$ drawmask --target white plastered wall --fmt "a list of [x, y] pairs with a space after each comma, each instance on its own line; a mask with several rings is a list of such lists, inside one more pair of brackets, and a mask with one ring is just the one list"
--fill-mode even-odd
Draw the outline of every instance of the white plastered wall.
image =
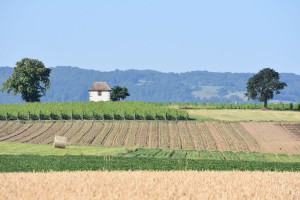
[[100, 91], [102, 92], [98, 91], [100, 92], [96, 91], [89, 91], [89, 101], [95, 101], [93, 102], [104, 101], [110, 101], [110, 92], [108, 91]]

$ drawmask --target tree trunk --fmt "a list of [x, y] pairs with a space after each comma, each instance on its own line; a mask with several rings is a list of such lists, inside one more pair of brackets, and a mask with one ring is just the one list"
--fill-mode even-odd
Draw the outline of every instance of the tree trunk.
[[267, 99], [265, 99], [264, 102], [264, 109], [268, 109], [267, 106]]

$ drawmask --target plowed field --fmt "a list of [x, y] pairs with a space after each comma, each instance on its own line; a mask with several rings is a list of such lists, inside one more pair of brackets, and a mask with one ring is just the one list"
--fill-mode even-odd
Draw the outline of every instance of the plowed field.
[[278, 122], [235, 122], [231, 123], [211, 122], [197, 122], [185, 121], [175, 122], [141, 121], [107, 122], [96, 121], [34, 122], [35, 123], [28, 122], [24, 123], [13, 121], [0, 121], [0, 141], [14, 141], [26, 143], [33, 143], [52, 144], [55, 135], [67, 136], [69, 145], [121, 146], [134, 146], [160, 148], [210, 150], [231, 151], [260, 152], [300, 154], [300, 123]]
[[7, 199], [11, 200], [18, 199], [228, 199], [232, 200], [239, 199], [299, 199], [300, 193], [300, 173], [292, 172], [241, 172], [237, 171], [227, 172], [202, 172], [188, 171], [162, 172], [140, 171], [130, 172], [116, 171], [111, 172], [103, 171], [95, 172], [61, 172], [39, 173], [4, 173], [0, 174], [0, 189], [1, 199]]

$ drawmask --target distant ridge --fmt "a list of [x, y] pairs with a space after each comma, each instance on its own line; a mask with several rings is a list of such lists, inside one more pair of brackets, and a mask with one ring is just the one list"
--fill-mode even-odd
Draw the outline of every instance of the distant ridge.
[[[198, 71], [179, 73], [167, 73], [150, 70], [117, 70], [108, 72], [104, 72], [93, 70], [82, 69], [77, 67], [65, 66], [53, 67], [50, 77], [51, 83], [51, 88], [47, 92], [45, 97], [42, 97], [42, 102], [63, 101], [88, 101], [88, 89], [91, 84], [96, 81], [102, 81], [107, 82], [109, 86], [120, 85], [129, 88], [130, 97], [125, 100], [135, 100], [159, 102], [237, 102], [246, 101], [244, 94], [247, 81], [254, 73], [241, 73]], [[300, 82], [300, 76], [292, 73], [281, 73], [281, 80], [287, 83], [288, 87], [285, 88], [280, 95], [276, 95], [274, 100], [279, 101], [300, 102], [300, 92], [299, 88]], [[9, 96], [5, 93], [0, 92], [0, 103], [15, 103], [22, 102], [20, 96]], [[14, 68], [6, 67], [0, 67], [0, 83], [2, 88], [2, 84], [12, 73]]]

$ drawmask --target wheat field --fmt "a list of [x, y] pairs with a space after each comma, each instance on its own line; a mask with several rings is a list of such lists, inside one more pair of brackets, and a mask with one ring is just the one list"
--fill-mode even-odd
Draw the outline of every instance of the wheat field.
[[300, 173], [290, 172], [251, 172], [231, 171], [227, 172], [207, 171], [200, 172], [192, 171], [172, 171], [168, 172], [146, 171], [131, 171], [127, 172], [123, 171], [92, 171], [86, 172], [60, 172], [38, 173], [0, 173], [0, 199], [8, 199], [12, 200], [17, 199], [232, 199], [300, 199]]

